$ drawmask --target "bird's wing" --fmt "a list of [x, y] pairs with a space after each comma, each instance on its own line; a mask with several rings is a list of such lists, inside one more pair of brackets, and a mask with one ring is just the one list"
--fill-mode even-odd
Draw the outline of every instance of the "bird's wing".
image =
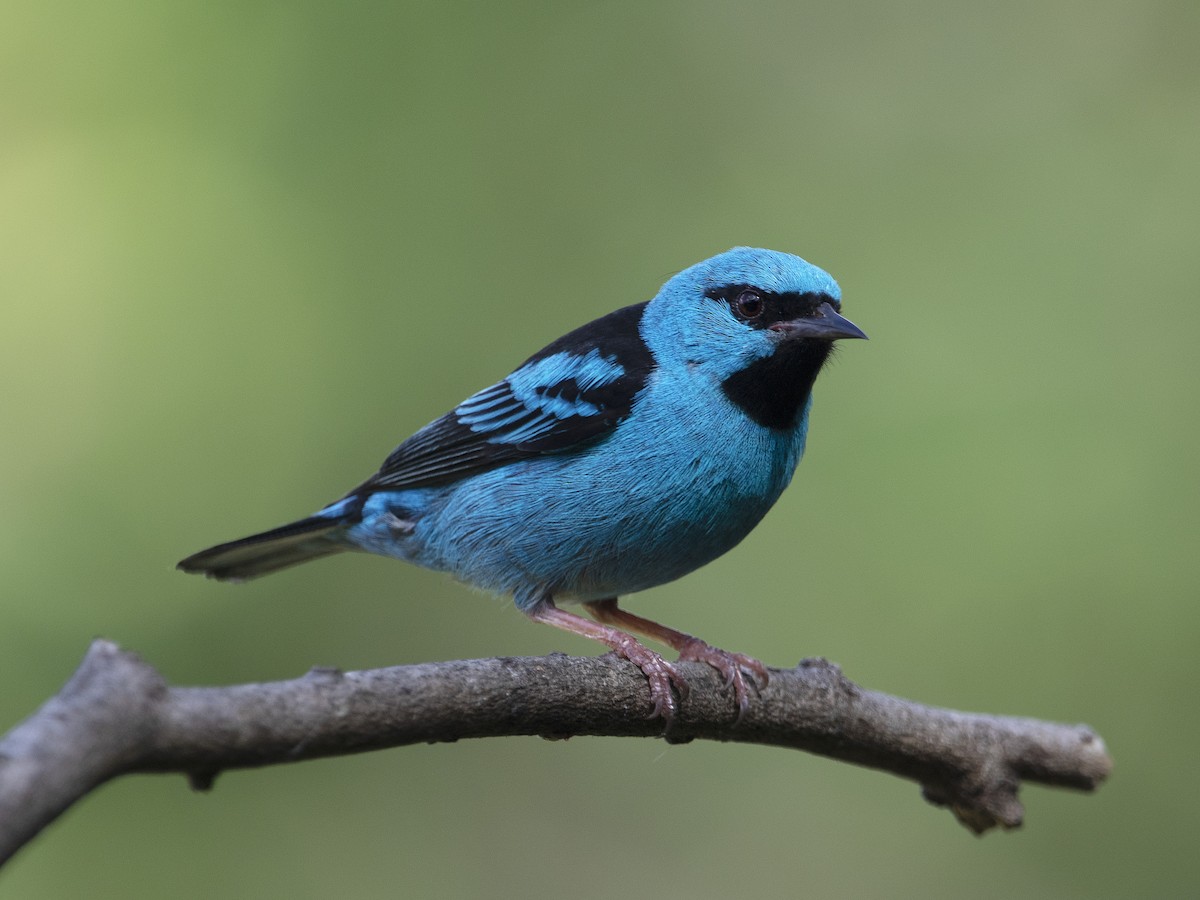
[[507, 378], [471, 396], [452, 411], [409, 437], [388, 456], [378, 473], [351, 493], [358, 494], [380, 490], [400, 490], [445, 484], [518, 460], [575, 449], [605, 436], [627, 417], [653, 366], [653, 358], [637, 331], [645, 303], [621, 309], [566, 335], [533, 356]]

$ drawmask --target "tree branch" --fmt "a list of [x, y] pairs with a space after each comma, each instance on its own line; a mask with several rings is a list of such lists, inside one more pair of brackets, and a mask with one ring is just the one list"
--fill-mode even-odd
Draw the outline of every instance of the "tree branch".
[[540, 735], [551, 739], [576, 735], [661, 736], [674, 743], [700, 738], [791, 747], [887, 771], [920, 783], [926, 800], [948, 808], [975, 833], [1021, 825], [1023, 810], [1016, 796], [1022, 780], [1091, 791], [1105, 779], [1113, 766], [1101, 739], [1088, 728], [1017, 718], [970, 714], [926, 706], [859, 687], [824, 659], [805, 660], [792, 670], [773, 670], [770, 682], [736, 728], [733, 696], [709, 665], [678, 663], [692, 689], [667, 735], [660, 720], [647, 719], [647, 683], [635, 667], [614, 657], [574, 658], [563, 655], [457, 661], [356, 672], [317, 668], [296, 680], [218, 688], [169, 687], [154, 668], [111, 642], [97, 639], [64, 689], [0, 740], [0, 864], [88, 791], [119, 775], [138, 772], [185, 772], [196, 789], [208, 789], [220, 770], [268, 765], [418, 743], [504, 735]]

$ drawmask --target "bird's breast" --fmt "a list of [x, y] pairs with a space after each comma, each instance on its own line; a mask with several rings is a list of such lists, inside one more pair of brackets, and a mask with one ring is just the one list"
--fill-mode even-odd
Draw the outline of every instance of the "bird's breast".
[[629, 417], [611, 435], [581, 450], [514, 463], [463, 481], [447, 493], [444, 501], [417, 525], [415, 537], [421, 548], [418, 562], [453, 573], [481, 587], [525, 596], [538, 589], [549, 589], [561, 598], [598, 599], [635, 591], [676, 579], [731, 549], [758, 523], [788, 484], [803, 448], [803, 431], [789, 434], [752, 423], [720, 394], [687, 398], [676, 393], [640, 398]]

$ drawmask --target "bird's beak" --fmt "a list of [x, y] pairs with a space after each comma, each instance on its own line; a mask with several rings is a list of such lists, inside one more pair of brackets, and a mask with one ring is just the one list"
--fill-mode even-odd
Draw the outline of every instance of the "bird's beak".
[[850, 338], [867, 339], [867, 335], [854, 324], [834, 310], [830, 303], [824, 301], [812, 316], [774, 323], [768, 326], [770, 330], [778, 332], [785, 338], [803, 338], [831, 341]]

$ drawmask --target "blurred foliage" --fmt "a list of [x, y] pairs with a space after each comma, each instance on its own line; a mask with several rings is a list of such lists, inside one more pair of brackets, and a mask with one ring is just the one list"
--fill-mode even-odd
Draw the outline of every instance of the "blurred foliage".
[[221, 777], [212, 795], [192, 796], [178, 777], [122, 779], [88, 798], [17, 858], [0, 879], [6, 897], [127, 897], [655, 896], [1034, 897], [1196, 896], [1192, 754], [1197, 740], [1197, 357], [1200, 179], [1200, 7], [1193, 2], [400, 4], [16, 2], [0, 35], [0, 376], [2, 383], [0, 727], [16, 722], [57, 689], [98, 633], [139, 651], [176, 683], [219, 684], [294, 676], [319, 663], [352, 668], [471, 656], [597, 651], [442, 577], [383, 560], [351, 555], [236, 588], [181, 576], [171, 566], [187, 552], [304, 514], [360, 480], [404, 436], [574, 325], [652, 294], [671, 272], [737, 243], [796, 251], [840, 278], [848, 313], [873, 339], [847, 348], [820, 381], [808, 456], [780, 505], [742, 547], [697, 574], [634, 599], [630, 607], [779, 665], [825, 654], [863, 684], [936, 704], [1090, 722], [1111, 744], [1117, 774], [1095, 797], [1027, 788], [1027, 828], [974, 841], [907, 782], [782, 750], [624, 740], [498, 740], [415, 748]]

